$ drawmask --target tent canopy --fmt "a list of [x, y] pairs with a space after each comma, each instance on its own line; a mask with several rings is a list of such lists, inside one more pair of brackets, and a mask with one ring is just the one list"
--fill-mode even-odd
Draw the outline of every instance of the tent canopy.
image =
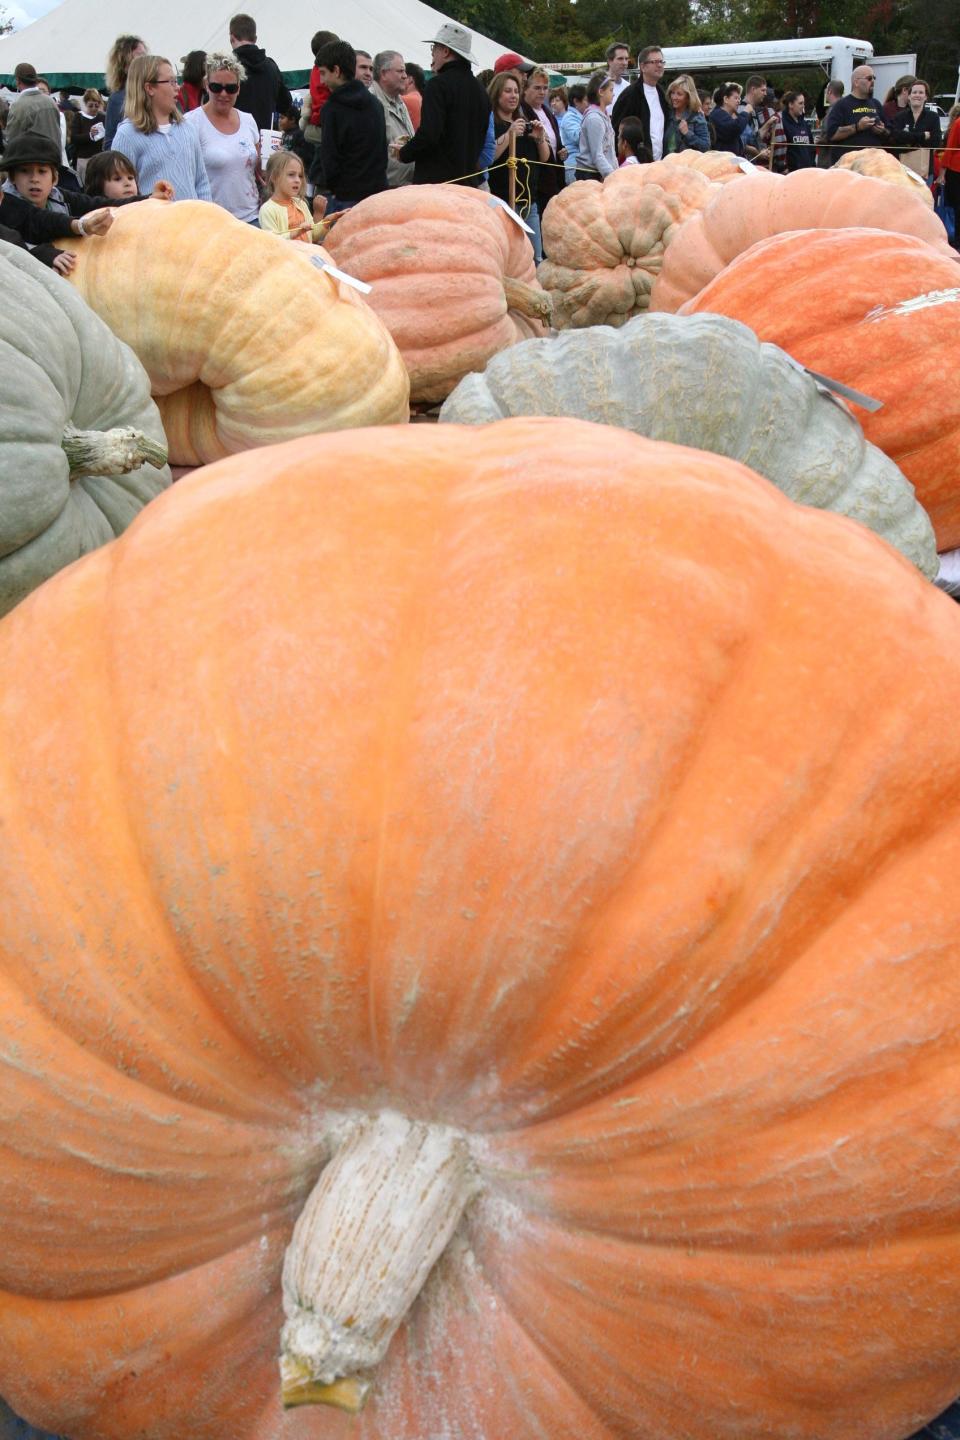
[[[159, 7], [150, 0], [126, 0], [122, 7], [104, 5], [102, 0], [64, 0], [53, 11], [21, 30], [0, 38], [0, 82], [12, 86], [15, 65], [26, 60], [55, 87], [105, 87], [105, 57], [119, 33], [141, 35], [152, 51], [168, 57], [176, 67], [189, 50], [228, 50], [228, 26], [231, 15], [249, 12], [258, 23], [258, 42], [278, 64], [290, 86], [306, 87], [312, 62], [310, 39], [319, 28], [328, 29], [373, 54], [392, 48], [427, 69], [430, 64], [429, 42], [448, 17], [418, 0], [328, 0], [319, 8], [300, 0], [263, 10], [249, 0], [227, 5], [221, 0], [167, 0]], [[496, 58], [509, 48], [473, 32], [472, 49], [480, 69], [492, 67]]]

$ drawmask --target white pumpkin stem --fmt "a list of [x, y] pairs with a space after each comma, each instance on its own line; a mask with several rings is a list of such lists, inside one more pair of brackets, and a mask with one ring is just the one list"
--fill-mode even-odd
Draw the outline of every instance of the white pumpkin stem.
[[61, 443], [69, 461], [71, 481], [86, 475], [121, 475], [140, 468], [146, 463], [159, 469], [167, 463], [167, 446], [130, 427], [120, 427], [105, 431], [81, 431], [72, 426], [66, 426]]
[[530, 319], [540, 320], [549, 325], [552, 315], [552, 298], [548, 293], [537, 287], [512, 276], [503, 276], [503, 286], [508, 308], [518, 312]]
[[413, 1121], [390, 1111], [358, 1121], [325, 1169], [299, 1217], [283, 1265], [283, 1293], [286, 1321], [281, 1338], [281, 1390], [284, 1407], [321, 1402], [354, 1412], [361, 1409], [372, 1385], [373, 1372], [385, 1355], [394, 1334], [457, 1227], [464, 1209], [479, 1189], [479, 1180], [465, 1139], [450, 1128]]

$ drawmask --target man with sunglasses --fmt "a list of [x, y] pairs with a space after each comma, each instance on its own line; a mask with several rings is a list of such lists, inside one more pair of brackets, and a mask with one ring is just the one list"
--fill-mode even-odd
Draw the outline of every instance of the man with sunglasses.
[[258, 46], [256, 23], [250, 15], [239, 14], [232, 17], [229, 23], [229, 39], [231, 48], [246, 72], [237, 100], [238, 109], [253, 115], [259, 129], [272, 129], [274, 117], [289, 110], [293, 104], [292, 96], [275, 61]]
[[489, 97], [472, 73], [471, 66], [478, 63], [471, 51], [472, 33], [458, 23], [446, 22], [439, 29], [431, 45], [433, 77], [425, 87], [421, 112], [421, 122], [416, 134], [401, 148], [396, 140], [390, 150], [404, 164], [414, 162], [414, 184], [457, 182], [476, 188], [482, 180], [480, 158], [487, 136], [491, 112]]

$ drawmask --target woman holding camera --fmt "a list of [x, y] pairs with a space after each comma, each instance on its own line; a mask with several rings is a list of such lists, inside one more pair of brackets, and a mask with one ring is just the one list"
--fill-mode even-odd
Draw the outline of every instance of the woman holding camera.
[[519, 162], [517, 169], [516, 209], [525, 219], [535, 206], [537, 193], [536, 167], [529, 162], [550, 159], [550, 148], [541, 123], [527, 119], [521, 112], [521, 78], [515, 71], [505, 71], [494, 76], [488, 88], [494, 119], [494, 155], [489, 174], [490, 192], [509, 202], [509, 169], [504, 162], [508, 159], [511, 133], [516, 137], [516, 155]]

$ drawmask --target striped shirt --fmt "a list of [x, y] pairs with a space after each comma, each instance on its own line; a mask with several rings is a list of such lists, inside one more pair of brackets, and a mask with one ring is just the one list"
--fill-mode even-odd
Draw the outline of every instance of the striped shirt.
[[118, 126], [111, 148], [124, 154], [136, 168], [140, 192], [149, 194], [157, 180], [166, 180], [173, 186], [175, 200], [199, 199], [210, 201], [212, 197], [199, 140], [195, 129], [185, 123], [171, 123], [168, 128], [147, 134], [137, 130], [128, 118]]

